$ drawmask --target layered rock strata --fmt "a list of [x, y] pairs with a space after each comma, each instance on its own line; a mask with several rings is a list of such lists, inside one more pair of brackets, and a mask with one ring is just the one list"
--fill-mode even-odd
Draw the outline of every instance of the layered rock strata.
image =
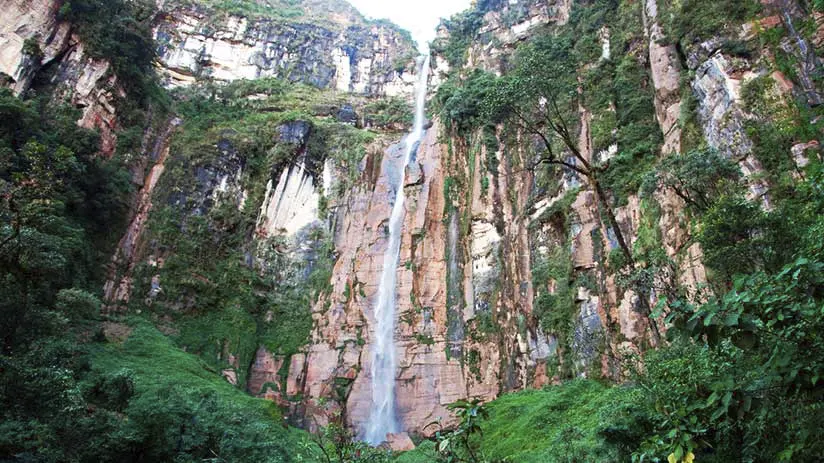
[[305, 20], [288, 22], [276, 19], [234, 16], [215, 17], [214, 10], [192, 7], [172, 8], [162, 15], [155, 30], [162, 74], [168, 86], [186, 86], [205, 79], [220, 81], [274, 77], [308, 83], [317, 87], [377, 96], [407, 96], [413, 93], [415, 81], [414, 60], [416, 53], [410, 39], [390, 24], [347, 21], [341, 24]]

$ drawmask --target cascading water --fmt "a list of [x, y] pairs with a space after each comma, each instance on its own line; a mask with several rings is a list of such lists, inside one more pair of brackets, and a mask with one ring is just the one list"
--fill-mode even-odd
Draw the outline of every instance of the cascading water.
[[429, 55], [419, 58], [420, 71], [416, 91], [416, 101], [413, 131], [406, 137], [403, 164], [396, 183], [397, 191], [390, 218], [388, 244], [384, 257], [384, 262], [378, 294], [378, 301], [374, 311], [375, 319], [375, 337], [372, 347], [371, 380], [372, 400], [369, 420], [366, 427], [365, 441], [374, 445], [380, 444], [385, 440], [387, 433], [397, 433], [399, 429], [395, 407], [395, 379], [397, 363], [394, 339], [396, 310], [396, 275], [399, 259], [402, 227], [405, 213], [405, 194], [403, 186], [405, 169], [424, 134], [424, 110], [426, 99], [428, 81]]

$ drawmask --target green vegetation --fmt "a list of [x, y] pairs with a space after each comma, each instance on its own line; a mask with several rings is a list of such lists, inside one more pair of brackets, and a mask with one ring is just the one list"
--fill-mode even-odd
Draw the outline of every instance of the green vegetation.
[[437, 449], [440, 457], [449, 461], [461, 461], [461, 455], [465, 455], [468, 461], [478, 461], [478, 448], [474, 438], [482, 433], [480, 425], [481, 421], [489, 417], [489, 413], [480, 399], [460, 400], [448, 405], [448, 409], [453, 412], [459, 423], [454, 429], [444, 430], [439, 420], [428, 425], [440, 427], [434, 434], [434, 439], [437, 443]]
[[[108, 161], [98, 155], [98, 135], [76, 126], [79, 111], [51, 103], [47, 96], [24, 101], [0, 89], [0, 198], [0, 260], [3, 270], [0, 286], [3, 342], [0, 357], [0, 402], [3, 406], [0, 430], [0, 458], [15, 461], [54, 462], [119, 461], [201, 461], [214, 458], [238, 461], [294, 461], [301, 435], [282, 428], [280, 414], [271, 403], [254, 399], [230, 385], [213, 368], [176, 347], [169, 338], [138, 319], [111, 322], [101, 330], [100, 300], [95, 297], [102, 285], [102, 272], [123, 227], [132, 187], [120, 156]], [[121, 333], [107, 340], [105, 331]]]
[[475, 70], [462, 81], [451, 79], [444, 83], [438, 90], [435, 101], [439, 114], [447, 125], [453, 130], [462, 135], [466, 136], [471, 132], [490, 123], [484, 103], [492, 98], [496, 79], [495, 75], [479, 70]]
[[[737, 161], [705, 147], [685, 71], [682, 98], [682, 153], [659, 153], [663, 137], [656, 125], [640, 2], [601, 0], [575, 3], [565, 26], [526, 39], [501, 66], [502, 75], [463, 67], [468, 49], [477, 43], [484, 15], [506, 2], [486, 0], [444, 23], [450, 34], [432, 45], [454, 68], [434, 99], [449, 136], [444, 221], [458, 230], [457, 253], [466, 253], [472, 185], [478, 175], [485, 198], [503, 171], [530, 169], [535, 175], [534, 196], [559, 198], [528, 225], [548, 251], [531, 253], [535, 320], [517, 313], [510, 324], [522, 335], [535, 323], [559, 342], [546, 374], [566, 383], [507, 395], [487, 404], [473, 398], [450, 405], [458, 420], [453, 428], [440, 427], [414, 451], [399, 456], [357, 442], [340, 414], [314, 436], [287, 427], [277, 405], [244, 393], [255, 352], [262, 346], [286, 364], [266, 386], [284, 386], [291, 357], [303, 350], [313, 326], [311, 309], [327, 294], [336, 252], [325, 227], [306, 230], [298, 258], [277, 230], [265, 237], [257, 222], [267, 183], [300, 162], [318, 187], [326, 161], [336, 169], [338, 190], [324, 193], [334, 200], [367, 180], [360, 167], [369, 146], [397, 134], [362, 129], [401, 130], [412, 121], [408, 104], [400, 99], [362, 99], [275, 79], [199, 85], [167, 95], [156, 83], [151, 28], [157, 8], [149, 1], [65, 0], [59, 18], [73, 23], [89, 57], [108, 60], [126, 97], [118, 97], [118, 151], [111, 160], [99, 156], [99, 134], [78, 127], [79, 110], [51, 99], [49, 78], [35, 79], [34, 90], [20, 98], [0, 90], [0, 460], [34, 462], [158, 461], [347, 462], [728, 462], [819, 461], [824, 450], [824, 337], [824, 162], [816, 145], [795, 159], [790, 148], [821, 138], [824, 111], [780, 92], [770, 74], [748, 80], [741, 92], [746, 133], [763, 172], [744, 178]], [[757, 65], [797, 80], [798, 57], [788, 50], [785, 29], [756, 30], [757, 40], [741, 40], [736, 31], [762, 9], [754, 0], [658, 2], [665, 33], [687, 61], [691, 45], [718, 36], [718, 50], [737, 59], [756, 60], [756, 41], [765, 49]], [[642, 302], [635, 309], [651, 321], [650, 351], [642, 340], [636, 350], [609, 352], [608, 365], [626, 384], [618, 386], [573, 378], [577, 287], [599, 291], [611, 277], [620, 291], [632, 289]], [[102, 314], [99, 296], [106, 264], [121, 233], [135, 192], [131, 179], [143, 174], [140, 144], [172, 110], [185, 121], [175, 134], [139, 253], [152, 261], [135, 267], [128, 315]], [[481, 310], [464, 327], [462, 275], [447, 271], [447, 356], [457, 356], [469, 373], [480, 381], [487, 351], [476, 345], [463, 349], [458, 340], [504, 345], [504, 314]], [[305, 12], [323, 5], [328, 13], [350, 15], [356, 28], [367, 24], [345, 4], [330, 0], [212, 0], [211, 10], [275, 21], [326, 21]], [[597, 268], [575, 269], [570, 250], [571, 204], [585, 188], [592, 188], [601, 224], [593, 230]], [[674, 256], [664, 245], [662, 190], [682, 199], [684, 236]], [[678, 277], [683, 251], [698, 243], [709, 281], [696, 288], [682, 286]], [[618, 227], [617, 211], [634, 196], [640, 197], [640, 217], [628, 227]], [[517, 204], [511, 182], [493, 198], [531, 216], [535, 204]], [[329, 394], [342, 401], [354, 384], [349, 377], [337, 377]], [[366, 297], [363, 282], [353, 281], [344, 290], [345, 301]], [[36, 39], [23, 43], [23, 53], [36, 62], [45, 54]], [[526, 10], [515, 5], [500, 18], [505, 26], [518, 22]], [[421, 307], [413, 296], [406, 324], [432, 309]], [[603, 56], [598, 34], [609, 28], [611, 58]], [[496, 286], [482, 301], [497, 309], [502, 290]], [[434, 346], [433, 335], [415, 333], [416, 344]], [[798, 21], [801, 34], [810, 36], [814, 22]], [[579, 134], [589, 126], [588, 148], [582, 149]], [[235, 387], [221, 377], [227, 369], [238, 379]], [[615, 332], [610, 345], [620, 345], [625, 338]], [[365, 346], [364, 332], [350, 343]], [[485, 148], [481, 172], [474, 165]], [[602, 250], [603, 236], [616, 243]], [[579, 186], [560, 185], [575, 176]], [[804, 7], [824, 8], [817, 0]]]
[[445, 57], [450, 66], [454, 68], [459, 68], [463, 65], [466, 58], [466, 53], [475, 36], [482, 24], [483, 13], [480, 9], [476, 8], [462, 12], [443, 22], [442, 24], [448, 31], [450, 35], [446, 38], [437, 38], [431, 45], [431, 51]]
[[24, 41], [22, 49], [22, 53], [32, 59], [39, 60], [43, 59], [44, 54], [37, 39], [33, 38], [29, 38]]
[[306, 438], [300, 432], [283, 428], [279, 410], [270, 402], [253, 398], [232, 387], [196, 358], [175, 348], [165, 336], [143, 322], [138, 322], [125, 344], [119, 345], [100, 341], [78, 343], [81, 330], [64, 331], [59, 338], [43, 339], [30, 345], [27, 353], [1, 357], [0, 398], [4, 403], [3, 419], [0, 428], [0, 455], [13, 461], [59, 462], [124, 461], [201, 461], [214, 458], [236, 461], [283, 462], [296, 461], [299, 443]]
[[643, 428], [634, 429], [629, 426], [628, 417], [637, 417], [637, 412], [628, 415], [627, 405], [638, 399], [637, 391], [618, 387], [610, 388], [591, 381], [574, 381], [563, 386], [542, 391], [531, 391], [509, 395], [489, 405], [489, 420], [481, 425], [484, 435], [481, 450], [489, 461], [508, 459], [521, 462], [588, 461], [628, 461], [628, 451], [607, 440], [614, 434], [628, 433], [630, 438], [633, 433], [641, 433]]
[[415, 451], [404, 454], [395, 461], [402, 462], [435, 461], [440, 462], [469, 462], [473, 463], [507, 461], [546, 463], [578, 461], [597, 462], [631, 461], [633, 448], [631, 443], [639, 441], [650, 428], [650, 417], [647, 413], [655, 410], [638, 408], [637, 404], [643, 403], [642, 393], [638, 388], [608, 387], [593, 381], [576, 380], [560, 386], [509, 394], [487, 404], [482, 404], [477, 401], [462, 401], [452, 405], [461, 423], [453, 430], [437, 430], [434, 448], [429, 445], [421, 445]]
[[55, 298], [61, 289], [96, 290], [94, 284], [107, 258], [105, 250], [87, 245], [92, 242], [111, 243], [117, 239], [117, 229], [122, 227], [131, 188], [128, 175], [120, 159], [104, 160], [97, 156], [98, 136], [93, 132], [77, 127], [78, 110], [54, 105], [45, 98], [23, 101], [11, 95], [8, 90], [0, 89], [0, 110], [3, 123], [0, 128], [0, 263], [3, 269], [0, 309], [0, 330], [3, 334], [3, 353], [13, 353], [43, 335], [54, 333], [64, 321], [54, 310]]
[[275, 18], [289, 20], [304, 18], [306, 14], [301, 0], [268, 0], [264, 2], [253, 0], [210, 0], [206, 2], [219, 11], [232, 15], [248, 17]]
[[318, 13], [323, 12], [329, 14], [337, 12], [354, 16], [353, 9], [349, 6], [333, 0], [200, 0], [171, 0], [172, 5], [207, 7], [215, 14], [219, 16], [233, 15], [256, 19], [278, 20], [295, 22], [328, 21], [328, 16]]
[[[298, 443], [305, 438], [300, 432], [283, 428], [280, 411], [272, 402], [250, 397], [230, 385], [196, 357], [178, 350], [168, 338], [144, 322], [138, 322], [132, 333], [122, 345], [108, 344], [92, 351], [92, 372], [111, 382], [106, 375], [120, 371], [132, 378], [133, 395], [122, 410], [128, 418], [117, 433], [137, 442], [127, 441], [119, 443], [141, 453], [140, 458], [156, 461], [198, 461], [215, 458], [237, 461], [285, 462], [295, 460]], [[101, 388], [105, 383], [97, 387], [101, 394], [111, 394], [112, 387]]]
[[412, 109], [406, 101], [397, 97], [391, 98], [380, 98], [366, 104], [363, 109], [365, 125], [380, 128], [404, 127], [411, 126], [413, 119]]
[[[558, 336], [559, 343], [562, 349], [571, 349], [575, 316], [578, 309], [574, 299], [576, 294], [577, 288], [573, 286], [572, 260], [569, 250], [569, 246], [563, 242], [560, 246], [554, 247], [549, 255], [536, 257], [532, 270], [533, 281], [539, 293], [534, 302], [536, 315], [543, 329]], [[550, 292], [550, 285], [554, 291]]]
[[705, 40], [724, 32], [732, 32], [736, 26], [754, 17], [761, 9], [759, 2], [752, 0], [686, 0], [676, 3], [665, 3], [659, 11], [659, 18], [663, 18], [665, 33], [676, 43], [682, 41]]

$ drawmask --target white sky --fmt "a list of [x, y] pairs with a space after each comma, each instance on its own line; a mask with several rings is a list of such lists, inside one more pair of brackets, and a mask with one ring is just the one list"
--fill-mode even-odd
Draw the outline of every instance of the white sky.
[[347, 0], [366, 16], [376, 19], [385, 18], [389, 19], [412, 33], [413, 37], [421, 44], [431, 41], [435, 36], [435, 30], [441, 17], [448, 18], [454, 14], [468, 8], [471, 0]]

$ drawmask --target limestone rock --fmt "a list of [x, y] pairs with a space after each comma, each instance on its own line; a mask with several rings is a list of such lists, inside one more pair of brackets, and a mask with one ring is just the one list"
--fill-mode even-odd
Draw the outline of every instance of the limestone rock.
[[318, 219], [318, 202], [320, 194], [316, 185], [316, 181], [307, 168], [307, 160], [305, 156], [299, 159], [281, 173], [277, 183], [271, 178], [266, 187], [265, 197], [257, 222], [257, 233], [259, 237], [275, 236], [282, 234], [293, 238], [303, 229], [315, 223]]
[[658, 121], [664, 135], [665, 143], [661, 150], [664, 155], [680, 152], [680, 139], [681, 133], [678, 123], [680, 112], [680, 67], [675, 46], [671, 44], [663, 46], [664, 34], [659, 22], [657, 0], [645, 0], [644, 7], [644, 20], [648, 41], [651, 73], [655, 92], [654, 102]]
[[818, 151], [819, 159], [821, 155], [821, 147], [818, 140], [814, 140], [807, 143], [800, 143], [795, 145], [791, 148], [791, 152], [796, 164], [799, 168], [804, 168], [809, 164], [810, 160], [807, 152], [813, 152]]
[[477, 67], [492, 72], [500, 73], [500, 66], [501, 58], [512, 51], [518, 42], [525, 39], [536, 29], [547, 24], [563, 25], [568, 21], [572, 6], [572, 0], [528, 0], [517, 2], [501, 2], [500, 8], [492, 8], [483, 16], [483, 22], [477, 34], [485, 39], [474, 42], [470, 47], [466, 67]]

